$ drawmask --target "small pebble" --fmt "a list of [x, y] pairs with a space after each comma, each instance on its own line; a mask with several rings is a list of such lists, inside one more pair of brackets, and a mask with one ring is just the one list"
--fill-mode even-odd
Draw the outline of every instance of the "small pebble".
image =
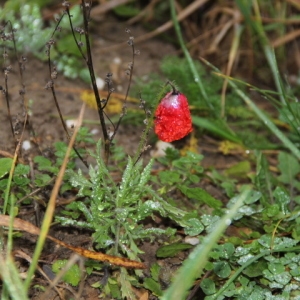
[[184, 240], [185, 242], [186, 243], [191, 245], [195, 245], [199, 244], [199, 238], [197, 237], [186, 236]]
[[117, 85], [116, 89], [118, 92], [122, 92], [123, 91], [123, 87], [121, 85]]
[[113, 59], [113, 63], [117, 64], [121, 64], [122, 61], [120, 57], [116, 57]]
[[95, 128], [90, 131], [92, 135], [95, 135], [99, 133], [99, 130]]
[[22, 149], [26, 151], [30, 149], [31, 148], [31, 144], [30, 141], [26, 140], [24, 140], [22, 145]]

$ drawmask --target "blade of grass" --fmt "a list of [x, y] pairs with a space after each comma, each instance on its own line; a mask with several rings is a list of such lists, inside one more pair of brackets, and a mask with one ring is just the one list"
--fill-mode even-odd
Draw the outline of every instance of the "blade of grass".
[[8, 182], [5, 191], [4, 201], [3, 210], [3, 214], [6, 214], [7, 204], [8, 206], [8, 200], [10, 193], [11, 185], [13, 176], [17, 162], [20, 149], [24, 134], [26, 124], [28, 115], [26, 111], [25, 119], [21, 136], [18, 143], [17, 144], [14, 155], [11, 168], [8, 179]]
[[174, 26], [177, 36], [178, 40], [186, 58], [189, 65], [189, 67], [193, 75], [194, 79], [198, 86], [201, 94], [212, 113], [215, 114], [215, 112], [214, 108], [210, 102], [209, 101], [204, 87], [200, 78], [199, 77], [198, 73], [192, 59], [185, 45], [185, 43], [182, 36], [179, 24], [176, 13], [175, 7], [174, 0], [170, 0], [171, 15]]
[[[193, 124], [194, 124], [220, 137], [233, 142], [240, 144], [242, 144], [242, 141], [233, 133], [228, 131], [227, 128], [223, 129], [223, 122], [218, 122], [219, 120], [214, 121], [196, 116], [192, 116]], [[217, 124], [220, 123], [222, 124]]]
[[27, 277], [24, 283], [24, 288], [28, 291], [31, 281], [32, 277], [34, 273], [47, 236], [52, 220], [55, 207], [56, 198], [63, 178], [64, 173], [66, 169], [69, 157], [73, 146], [75, 142], [76, 136], [78, 132], [81, 125], [84, 113], [85, 108], [85, 104], [83, 104], [79, 114], [78, 121], [73, 134], [70, 140], [65, 156], [64, 160], [61, 167], [55, 183], [52, 191], [41, 228], [41, 233], [40, 233], [30, 266], [27, 273]]
[[250, 190], [245, 190], [238, 198], [238, 199], [232, 208], [220, 219], [216, 225], [215, 229], [207, 236], [205, 238], [202, 243], [198, 246], [194, 250], [183, 264], [173, 282], [161, 299], [164, 300], [171, 300], [175, 299], [180, 300], [186, 299], [186, 295], [188, 290], [193, 284], [194, 280], [200, 275], [204, 268], [208, 260], [209, 253], [215, 245], [220, 237], [224, 231], [230, 224], [231, 220], [234, 216], [239, 208], [244, 202], [250, 194]]
[[[294, 143], [289, 140], [284, 133], [280, 131], [277, 127], [267, 116], [263, 111], [258, 108], [254, 102], [239, 89], [232, 79], [231, 78], [228, 82], [229, 84], [235, 91], [244, 101], [254, 112], [259, 118], [261, 120], [262, 120], [266, 127], [268, 127], [271, 132], [283, 143], [284, 147], [288, 148], [300, 161], [300, 152], [299, 150]], [[204, 59], [200, 59], [217, 72], [216, 75], [224, 77], [225, 75], [220, 72], [217, 68]]]
[[174, 0], [170, 0], [171, 15], [175, 30], [181, 47], [188, 63], [190, 69], [195, 81], [197, 84], [199, 88], [200, 93], [205, 101], [207, 106], [209, 109], [212, 116], [217, 119], [222, 123], [221, 127], [226, 128], [227, 132], [230, 132], [230, 130], [226, 122], [225, 122], [217, 116], [216, 112], [206, 93], [206, 92], [200, 77], [199, 76], [197, 70], [189, 53], [185, 45], [185, 43], [182, 36], [179, 23], [177, 17], [175, 7]]
[[[243, 14], [246, 21], [254, 31], [258, 34], [259, 38], [258, 40], [263, 50], [268, 63], [271, 70], [276, 87], [280, 95], [280, 99], [283, 104], [286, 104], [285, 97], [285, 93], [280, 76], [277, 63], [275, 56], [274, 51], [265, 33], [262, 22], [258, 4], [256, 0], [253, 1], [235, 0], [236, 4], [240, 9]], [[252, 3], [254, 10], [255, 14], [255, 18], [251, 17]]]
[[228, 83], [234, 88], [236, 92], [245, 102], [256, 114], [264, 123], [266, 127], [268, 127], [271, 132], [282, 142], [284, 146], [288, 149], [300, 160], [300, 152], [293, 142], [289, 140], [283, 132], [279, 130], [275, 124], [271, 121], [263, 111], [258, 108], [252, 100], [248, 97], [231, 81]]
[[[226, 75], [228, 76], [231, 74], [232, 68], [236, 58], [239, 47], [241, 35], [243, 31], [244, 27], [239, 24], [238, 21], [238, 16], [237, 15], [236, 20], [236, 24], [234, 24], [234, 35], [231, 46], [229, 54], [227, 67], [226, 70]], [[228, 83], [226, 78], [223, 83], [221, 97], [221, 118], [225, 118], [225, 103], [227, 87]]]
[[[27, 300], [28, 299], [26, 291], [20, 278], [20, 276], [15, 264], [11, 256], [12, 255], [7, 255], [5, 259], [1, 252], [0, 255], [0, 271], [1, 277], [4, 283], [4, 286], [2, 292], [1, 299]], [[12, 298], [8, 297], [7, 299], [6, 295], [2, 293], [6, 289], [9, 293], [9, 294]]]

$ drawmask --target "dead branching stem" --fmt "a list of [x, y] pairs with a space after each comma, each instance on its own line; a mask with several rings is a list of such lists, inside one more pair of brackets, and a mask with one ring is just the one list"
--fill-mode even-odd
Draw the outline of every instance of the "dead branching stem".
[[[87, 56], [85, 59], [88, 67], [91, 79], [91, 82], [96, 101], [98, 113], [100, 121], [102, 132], [104, 140], [105, 154], [105, 162], [107, 163], [109, 158], [110, 148], [110, 139], [108, 133], [107, 127], [105, 121], [105, 116], [98, 89], [96, 82], [95, 72], [94, 70], [91, 49], [89, 34], [89, 18], [91, 5], [91, 1], [87, 3], [85, 0], [82, 0], [83, 21], [85, 39]], [[73, 30], [73, 26], [71, 24], [73, 35], [76, 41], [77, 41]], [[69, 17], [70, 18], [69, 10], [67, 10]]]

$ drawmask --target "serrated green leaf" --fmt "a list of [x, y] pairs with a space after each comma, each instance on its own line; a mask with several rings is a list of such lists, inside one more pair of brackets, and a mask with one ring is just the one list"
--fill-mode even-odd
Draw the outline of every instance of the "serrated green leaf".
[[[63, 277], [63, 280], [67, 283], [71, 284], [73, 286], [77, 286], [80, 281], [81, 276], [80, 275], [80, 270], [78, 266], [79, 265], [74, 264], [66, 271]], [[52, 271], [57, 274], [60, 270], [64, 268], [68, 262], [68, 260], [58, 260], [54, 262], [52, 266]]]
[[158, 174], [160, 181], [162, 185], [168, 185], [166, 184], [172, 185], [170, 184], [175, 184], [182, 181], [180, 177], [180, 175], [177, 171], [173, 171], [165, 170], [167, 171], [162, 171]]
[[200, 188], [196, 187], [197, 188], [191, 188], [181, 185], [177, 188], [179, 188], [181, 192], [189, 198], [194, 199], [203, 203], [204, 203], [210, 207], [216, 209], [218, 209], [222, 207], [222, 202], [216, 199], [204, 190]]
[[107, 294], [112, 295], [110, 296], [114, 299], [121, 299], [122, 297], [121, 292], [119, 287], [116, 282], [109, 281], [105, 287], [105, 289], [107, 292]]
[[[69, 181], [72, 186], [75, 187], [79, 188], [78, 195], [79, 196], [86, 196], [90, 195], [89, 189], [92, 187], [92, 182], [90, 181], [83, 175], [81, 170], [79, 168], [78, 173], [76, 173], [72, 170], [67, 170], [66, 173], [69, 177]], [[86, 191], [88, 188], [88, 192]]]
[[187, 174], [188, 178], [191, 182], [195, 184], [195, 183], [199, 183], [200, 179], [200, 177], [194, 174]]
[[203, 159], [203, 155], [188, 151], [185, 156], [183, 156], [178, 159], [172, 161], [172, 164], [174, 168], [182, 169], [185, 172], [190, 169], [197, 168], [199, 172], [203, 170], [203, 168], [202, 167], [198, 168], [199, 166], [200, 161]]
[[144, 188], [144, 187], [148, 182], [149, 181], [152, 168], [154, 161], [152, 158], [150, 161], [141, 173], [139, 182], [138, 187], [143, 188]]
[[179, 243], [173, 243], [173, 244], [161, 246], [161, 247], [157, 249], [156, 256], [161, 258], [166, 257], [173, 257], [178, 254], [181, 250], [182, 251], [192, 248], [193, 246], [189, 244]]
[[55, 174], [58, 173], [58, 168], [52, 165], [52, 162], [48, 159], [42, 156], [37, 156], [34, 158], [34, 162], [38, 164], [38, 170], [43, 171], [48, 171]]
[[271, 218], [274, 217], [278, 216], [280, 212], [280, 210], [279, 205], [275, 204], [274, 205], [267, 207], [264, 209], [263, 214]]
[[159, 273], [161, 269], [161, 267], [158, 263], [154, 263], [153, 266], [152, 264], [150, 270], [152, 278], [156, 281], [158, 282], [159, 278]]
[[122, 295], [122, 299], [135, 299], [135, 295], [134, 295], [130, 281], [131, 277], [129, 277], [129, 275], [126, 269], [125, 268], [121, 268], [120, 281], [120, 286]]
[[15, 184], [16, 183], [19, 186], [28, 186], [29, 182], [30, 184], [30, 179], [22, 176], [13, 176], [13, 180]]
[[35, 182], [34, 180], [36, 186], [38, 187], [42, 187], [46, 185], [51, 179], [51, 177], [47, 174], [39, 174], [35, 180]]
[[28, 165], [18, 164], [15, 169], [14, 174], [15, 175], [20, 176], [24, 176], [29, 174], [30, 170], [30, 166]]
[[151, 291], [154, 295], [160, 297], [158, 296], [162, 296], [162, 291], [158, 282], [151, 278], [145, 278], [144, 283], [145, 284], [143, 284], [145, 288]]

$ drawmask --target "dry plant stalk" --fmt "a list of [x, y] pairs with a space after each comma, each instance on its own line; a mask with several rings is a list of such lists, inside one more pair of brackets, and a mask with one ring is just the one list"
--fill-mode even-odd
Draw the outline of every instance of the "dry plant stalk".
[[[59, 240], [47, 234], [47, 238], [64, 247], [67, 248], [84, 257], [89, 258], [100, 261], [105, 262], [111, 263], [111, 264], [127, 268], [142, 269], [148, 268], [143, 263], [116, 256], [109, 255], [99, 252], [92, 251], [82, 248], [73, 246]], [[25, 231], [31, 234], [36, 235], [40, 235], [41, 231], [38, 227], [35, 226], [30, 223], [19, 218], [15, 218], [13, 224], [14, 229]], [[4, 215], [0, 215], [0, 226], [4, 226], [8, 227], [10, 220], [10, 216]]]

